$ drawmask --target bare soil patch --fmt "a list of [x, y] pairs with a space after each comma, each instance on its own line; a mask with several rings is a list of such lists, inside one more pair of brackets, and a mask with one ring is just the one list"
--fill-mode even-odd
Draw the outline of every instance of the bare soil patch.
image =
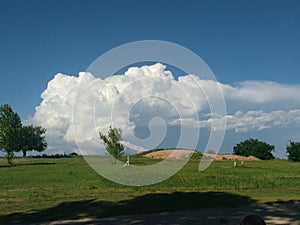
[[183, 150], [173, 149], [170, 149], [166, 150], [160, 150], [151, 152], [145, 155], [144, 156], [144, 157], [156, 159], [164, 159], [168, 158], [179, 159], [187, 158], [195, 152], [196, 151], [190, 150]]
[[255, 161], [260, 160], [259, 158], [252, 156], [247, 156], [249, 157], [243, 156], [242, 156], [231, 154], [214, 154], [204, 153], [203, 155], [207, 157], [212, 158], [217, 161], [226, 160], [231, 160], [248, 161]]
[[[166, 150], [160, 150], [154, 151], [144, 155], [144, 157], [156, 159], [164, 159], [169, 158], [178, 159], [182, 159], [190, 157], [195, 151], [191, 150], [184, 150], [172, 149], [168, 149]], [[249, 161], [254, 161], [261, 160], [256, 157], [252, 156], [245, 157], [247, 156], [242, 156], [231, 154], [216, 154], [204, 153], [202, 154], [206, 157], [211, 158], [217, 161], [226, 160], [230, 160]]]

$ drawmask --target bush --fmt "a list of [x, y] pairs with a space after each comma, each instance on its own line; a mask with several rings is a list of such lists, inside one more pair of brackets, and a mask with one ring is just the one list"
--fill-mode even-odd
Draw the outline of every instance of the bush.
[[200, 152], [197, 151], [193, 152], [193, 153], [190, 159], [191, 160], [200, 160], [201, 159], [203, 154]]
[[73, 153], [69, 154], [69, 156], [77, 156], [79, 155], [75, 152], [71, 152]]
[[288, 155], [288, 159], [296, 162], [300, 162], [300, 142], [294, 142], [290, 141], [290, 142], [286, 148], [286, 151]]
[[260, 159], [265, 160], [274, 159], [274, 156], [272, 155], [272, 151], [274, 151], [274, 146], [258, 140], [259, 139], [248, 139], [235, 145], [233, 149], [233, 153], [237, 155], [248, 156], [252, 155]]

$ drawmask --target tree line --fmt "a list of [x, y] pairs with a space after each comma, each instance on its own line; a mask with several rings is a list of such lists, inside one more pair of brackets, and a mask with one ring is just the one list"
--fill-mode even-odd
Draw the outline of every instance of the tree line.
[[28, 151], [36, 151], [40, 152], [45, 150], [47, 147], [47, 143], [44, 135], [47, 129], [40, 126], [28, 125], [23, 125], [19, 116], [16, 112], [14, 112], [10, 105], [6, 104], [0, 106], [0, 151], [5, 152], [8, 163], [11, 165], [16, 152], [22, 152], [25, 157]]
[[[0, 150], [6, 153], [6, 156], [9, 164], [11, 164], [16, 152], [22, 152], [25, 157], [28, 151], [34, 151], [43, 152], [47, 147], [47, 143], [45, 139], [46, 128], [40, 126], [28, 125], [22, 125], [21, 120], [18, 114], [12, 110], [11, 105], [5, 104], [0, 106]], [[274, 146], [260, 140], [251, 138], [236, 144], [233, 148], [233, 153], [238, 155], [249, 156], [251, 155], [263, 160], [275, 159], [272, 153], [274, 150]], [[107, 152], [111, 154], [116, 159], [120, 158], [124, 152], [124, 147], [121, 143], [122, 137], [122, 131], [120, 128], [110, 127], [106, 136], [104, 133], [99, 132], [100, 139], [102, 139], [103, 143], [106, 147]], [[289, 160], [300, 162], [300, 142], [296, 142], [290, 141], [286, 147], [286, 151]]]
[[[273, 159], [275, 158], [272, 153], [274, 150], [274, 145], [267, 144], [266, 142], [260, 141], [257, 139], [250, 138], [235, 145], [233, 149], [233, 153], [238, 155], [249, 156], [251, 155], [263, 160], [268, 160]], [[286, 148], [286, 152], [289, 160], [300, 162], [300, 142], [297, 142], [289, 141]]]
[[[265, 142], [256, 139], [251, 138], [236, 144], [233, 148], [233, 153], [237, 155], [248, 156], [254, 156], [260, 159], [265, 160], [269, 160], [275, 158], [272, 153], [275, 147]], [[102, 139], [102, 143], [106, 146], [106, 151], [112, 155], [115, 159], [119, 159], [124, 153], [124, 146], [120, 142], [122, 139], [122, 130], [114, 127], [110, 127], [106, 136], [103, 132], [99, 132], [100, 139]], [[289, 160], [300, 162], [300, 142], [294, 142], [290, 141], [286, 148], [286, 152]]]

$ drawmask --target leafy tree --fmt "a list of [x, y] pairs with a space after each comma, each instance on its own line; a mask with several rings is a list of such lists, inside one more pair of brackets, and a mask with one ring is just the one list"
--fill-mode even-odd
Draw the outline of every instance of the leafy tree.
[[233, 149], [233, 153], [238, 155], [249, 156], [251, 155], [264, 160], [274, 159], [274, 156], [272, 155], [272, 151], [274, 151], [274, 146], [258, 140], [259, 139], [255, 139], [249, 138], [251, 139], [248, 139], [235, 145]]
[[300, 142], [294, 142], [290, 141], [290, 142], [286, 148], [286, 151], [288, 155], [288, 159], [296, 162], [300, 162]]
[[12, 165], [12, 161], [14, 156], [14, 152], [20, 149], [20, 131], [22, 127], [21, 120], [18, 114], [13, 111], [10, 105], [6, 104], [0, 106], [0, 147], [1, 151], [5, 152], [9, 164]]
[[47, 143], [44, 135], [47, 129], [40, 126], [36, 126], [30, 125], [28, 126], [23, 126], [21, 129], [21, 149], [23, 153], [23, 157], [25, 157], [28, 150], [29, 151], [36, 151], [40, 152], [44, 151], [47, 147]]
[[[106, 135], [100, 132], [99, 133], [101, 140], [102, 138], [103, 143], [106, 147], [106, 151], [109, 153], [116, 159], [120, 158], [123, 155], [124, 151], [124, 146], [120, 143], [121, 139], [122, 132], [121, 129], [113, 128], [112, 129], [111, 125], [108, 131], [108, 134]], [[114, 162], [115, 164], [115, 159]]]

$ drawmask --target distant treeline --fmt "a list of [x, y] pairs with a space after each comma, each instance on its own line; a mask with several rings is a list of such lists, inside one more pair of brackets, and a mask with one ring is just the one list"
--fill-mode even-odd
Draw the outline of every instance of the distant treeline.
[[66, 153], [62, 154], [54, 154], [50, 155], [44, 154], [43, 155], [29, 156], [32, 158], [66, 158], [71, 157], [78, 156], [78, 154], [74, 152], [73, 153], [67, 154]]

